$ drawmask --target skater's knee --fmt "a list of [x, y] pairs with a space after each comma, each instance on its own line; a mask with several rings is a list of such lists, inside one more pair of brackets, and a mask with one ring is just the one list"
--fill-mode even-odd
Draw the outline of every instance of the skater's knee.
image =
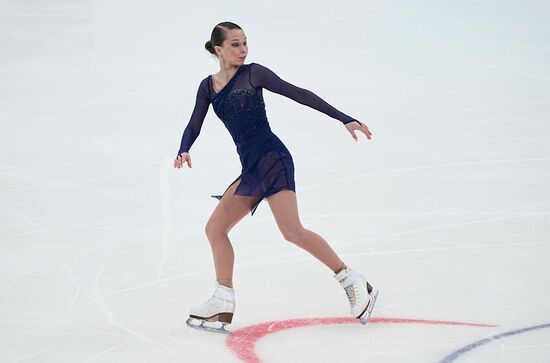
[[297, 245], [301, 245], [304, 243], [305, 239], [303, 238], [305, 230], [303, 227], [299, 226], [297, 227], [291, 227], [283, 228], [281, 231], [285, 240], [292, 243]]
[[222, 224], [213, 220], [209, 220], [205, 226], [205, 233], [209, 240], [212, 240], [213, 238], [214, 237], [222, 235], [227, 235], [228, 231], [226, 227]]

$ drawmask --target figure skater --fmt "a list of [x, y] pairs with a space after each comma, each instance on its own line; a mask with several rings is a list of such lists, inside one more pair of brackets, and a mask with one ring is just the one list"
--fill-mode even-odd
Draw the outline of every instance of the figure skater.
[[[284, 239], [304, 249], [333, 271], [334, 277], [345, 290], [351, 307], [351, 315], [366, 323], [373, 309], [378, 292], [367, 282], [366, 278], [345, 265], [322, 236], [303, 227], [299, 218], [295, 188], [293, 159], [289, 151], [278, 137], [270, 130], [262, 93], [264, 88], [317, 110], [341, 122], [357, 143], [356, 131], [361, 131], [369, 140], [373, 136], [365, 124], [341, 112], [310, 91], [286, 82], [265, 66], [256, 63], [244, 64], [248, 52], [247, 39], [242, 28], [232, 22], [222, 22], [215, 26], [204, 48], [219, 59], [220, 71], [203, 79], [198, 89], [195, 105], [190, 120], [183, 133], [179, 151], [174, 163], [174, 168], [182, 168], [185, 162], [191, 169], [192, 163], [189, 151], [199, 134], [210, 104], [229, 132], [235, 142], [242, 167], [241, 173], [229, 186], [222, 195], [211, 195], [219, 200], [204, 229], [212, 251], [216, 275], [215, 292], [207, 302], [191, 310], [187, 324], [200, 329], [227, 332], [224, 327], [232, 321], [235, 305], [233, 283], [234, 252], [227, 233], [250, 211], [253, 216], [259, 202], [266, 199]], [[207, 326], [204, 322], [220, 322], [222, 327], [214, 328]]]

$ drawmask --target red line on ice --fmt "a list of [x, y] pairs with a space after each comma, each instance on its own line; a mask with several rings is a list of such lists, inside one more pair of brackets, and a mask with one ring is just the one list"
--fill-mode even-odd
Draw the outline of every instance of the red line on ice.
[[[255, 345], [261, 338], [274, 333], [289, 329], [320, 325], [345, 324], [359, 324], [358, 320], [354, 318], [310, 318], [306, 319], [297, 319], [267, 322], [239, 329], [233, 332], [226, 340], [226, 344], [231, 351], [239, 358], [247, 363], [261, 363], [261, 361], [255, 352]], [[461, 326], [482, 327], [496, 327], [492, 325], [462, 322], [412, 319], [396, 318], [370, 318], [368, 324], [377, 323], [402, 324], [422, 324], [445, 325]]]

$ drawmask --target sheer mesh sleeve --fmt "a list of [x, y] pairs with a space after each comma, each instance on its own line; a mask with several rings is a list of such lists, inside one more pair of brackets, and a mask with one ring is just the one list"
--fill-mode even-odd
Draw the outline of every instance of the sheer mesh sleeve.
[[182, 137], [178, 155], [184, 152], [188, 152], [199, 134], [204, 120], [207, 113], [210, 102], [208, 77], [201, 82], [197, 92], [195, 105], [189, 122], [185, 129]]
[[273, 92], [287, 97], [299, 103], [306, 105], [340, 121], [344, 124], [357, 120], [336, 109], [314, 93], [308, 90], [296, 86], [280, 78], [272, 71], [266, 67], [256, 63], [251, 63], [250, 72], [250, 82], [255, 88], [260, 87], [265, 88]]

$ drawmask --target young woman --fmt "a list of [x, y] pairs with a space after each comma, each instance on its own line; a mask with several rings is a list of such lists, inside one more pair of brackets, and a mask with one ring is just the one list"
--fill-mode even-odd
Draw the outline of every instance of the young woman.
[[[211, 246], [216, 274], [216, 286], [214, 294], [207, 302], [191, 310], [187, 324], [193, 327], [226, 332], [225, 325], [231, 323], [235, 305], [234, 291], [232, 283], [234, 260], [234, 252], [228, 236], [229, 231], [250, 211], [252, 216], [259, 203], [266, 198], [279, 229], [285, 239], [306, 250], [333, 271], [335, 278], [345, 290], [351, 307], [351, 315], [366, 323], [373, 309], [378, 291], [371, 286], [364, 277], [345, 265], [325, 240], [318, 234], [303, 227], [299, 218], [295, 188], [293, 158], [283, 142], [270, 130], [262, 93], [264, 89], [280, 94], [320, 111], [341, 122], [350, 133], [354, 140], [358, 141], [355, 131], [363, 132], [369, 140], [373, 136], [365, 124], [341, 112], [310, 91], [295, 86], [283, 80], [268, 68], [256, 63], [244, 64], [248, 50], [246, 36], [240, 26], [230, 22], [222, 22], [214, 27], [209, 40], [204, 47], [219, 59], [220, 71], [203, 79], [198, 89], [195, 106], [188, 124], [183, 134], [179, 151], [174, 163], [174, 168], [181, 168], [185, 162], [191, 169], [192, 165], [189, 150], [199, 134], [210, 104], [233, 138], [242, 166], [241, 174], [233, 181], [222, 195], [211, 195], [220, 200], [206, 224], [205, 232]], [[210, 329], [203, 324], [207, 321], [223, 323], [220, 328]], [[192, 323], [197, 320], [201, 323], [197, 326]]]

